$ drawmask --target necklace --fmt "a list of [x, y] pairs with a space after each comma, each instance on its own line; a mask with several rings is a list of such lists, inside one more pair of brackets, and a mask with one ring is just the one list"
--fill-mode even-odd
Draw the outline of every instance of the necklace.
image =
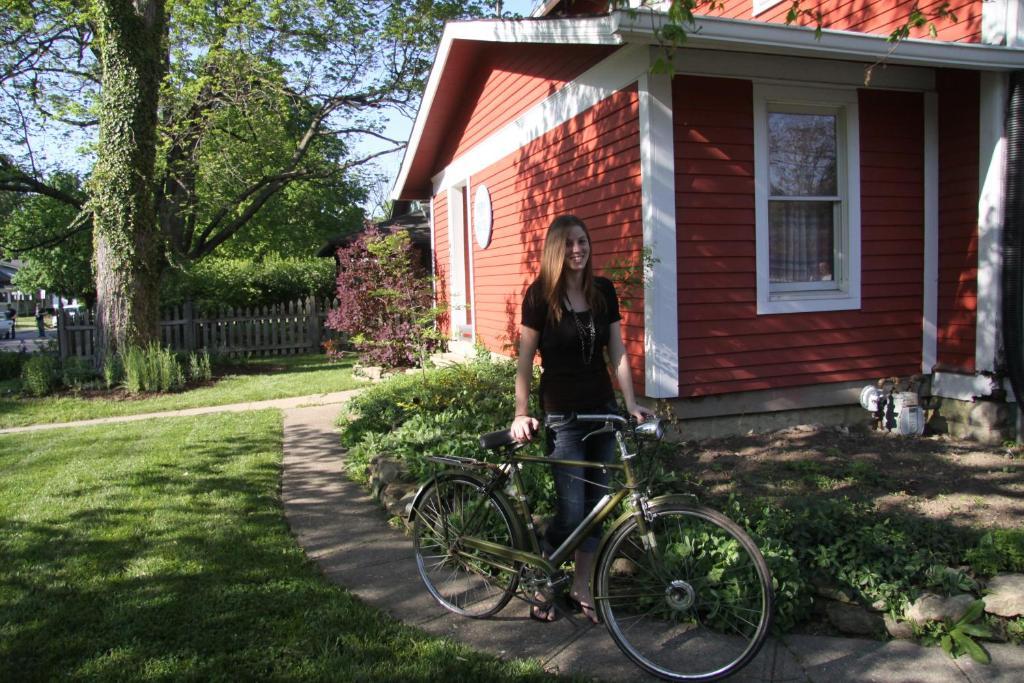
[[580, 344], [581, 359], [584, 365], [590, 365], [594, 354], [596, 339], [596, 330], [592, 311], [585, 325], [580, 316], [574, 309], [568, 297], [566, 297], [566, 304], [569, 311], [572, 314]]

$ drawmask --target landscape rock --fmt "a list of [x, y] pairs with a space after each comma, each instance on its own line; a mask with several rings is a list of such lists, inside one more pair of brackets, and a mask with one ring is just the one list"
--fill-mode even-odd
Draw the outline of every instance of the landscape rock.
[[830, 623], [844, 634], [853, 635], [870, 635], [880, 632], [885, 626], [883, 617], [860, 606], [831, 601], [826, 606], [826, 613]]
[[1012, 617], [1024, 615], [1024, 574], [1002, 574], [995, 577], [988, 583], [987, 594], [983, 598], [985, 605], [985, 611], [1003, 617]]
[[391, 483], [384, 487], [380, 496], [380, 500], [389, 514], [408, 518], [408, 512], [406, 508], [410, 505], [417, 489], [415, 485], [400, 483]]
[[367, 366], [355, 365], [352, 371], [353, 375], [374, 381], [381, 381], [383, 373], [383, 368], [378, 366]]
[[944, 620], [954, 622], [958, 621], [967, 611], [976, 598], [968, 593], [949, 597], [944, 597], [930, 593], [923, 593], [911, 606], [905, 615], [908, 620], [920, 625], [930, 622], [940, 621]]
[[815, 578], [811, 580], [816, 594], [829, 600], [835, 601], [847, 604], [855, 604], [856, 601], [852, 593], [849, 589], [844, 588], [820, 578]]
[[912, 624], [906, 621], [897, 621], [888, 614], [884, 614], [883, 619], [886, 630], [890, 636], [896, 639], [908, 640], [914, 638], [914, 634]]
[[371, 463], [371, 468], [374, 473], [374, 477], [382, 483], [386, 485], [391, 483], [401, 478], [403, 471], [400, 463], [392, 458], [382, 457], [376, 457]]

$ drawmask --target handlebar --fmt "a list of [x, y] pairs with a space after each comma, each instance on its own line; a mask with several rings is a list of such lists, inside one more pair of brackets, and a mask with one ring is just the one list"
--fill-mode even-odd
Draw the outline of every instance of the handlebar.
[[[613, 424], [617, 429], [628, 426], [634, 422], [631, 418], [627, 418], [617, 414], [587, 414], [573, 414], [566, 422], [577, 421], [603, 423], [611, 429]], [[493, 449], [517, 444], [509, 429], [482, 434], [479, 438], [480, 446], [487, 449]], [[637, 437], [660, 439], [665, 435], [664, 421], [660, 418], [654, 418], [638, 424], [633, 427], [633, 432]]]

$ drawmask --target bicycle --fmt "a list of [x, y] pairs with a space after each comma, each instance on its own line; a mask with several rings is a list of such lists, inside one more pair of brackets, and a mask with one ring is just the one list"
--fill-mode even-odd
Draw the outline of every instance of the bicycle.
[[[601, 537], [590, 579], [596, 612], [623, 653], [643, 670], [670, 681], [713, 681], [736, 672], [756, 656], [771, 626], [774, 599], [770, 572], [757, 546], [741, 527], [720, 513], [700, 505], [687, 496], [671, 495], [652, 497], [638, 481], [634, 462], [642, 441], [663, 438], [663, 421], [652, 420], [636, 425], [614, 414], [579, 414], [573, 419], [602, 424], [584, 438], [614, 432], [621, 461], [605, 464], [519, 455], [520, 446], [507, 430], [481, 435], [481, 446], [501, 454], [500, 463], [459, 456], [430, 456], [427, 460], [453, 468], [436, 475], [421, 488], [413, 501], [411, 518], [418, 571], [429, 592], [446, 609], [468, 617], [487, 618], [507, 606], [522, 585], [525, 601], [549, 607], [550, 601], [536, 601], [537, 594], [557, 595], [572, 577], [561, 568], [583, 540], [626, 502], [627, 508]], [[616, 471], [613, 485], [563, 544], [548, 555], [543, 555], [524, 490], [520, 468], [527, 463], [561, 464]], [[634, 437], [635, 452], [628, 452], [624, 428]]]

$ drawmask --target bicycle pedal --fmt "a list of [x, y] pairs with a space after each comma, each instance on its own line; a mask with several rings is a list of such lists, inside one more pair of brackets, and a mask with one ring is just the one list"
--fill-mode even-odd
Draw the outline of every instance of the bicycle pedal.
[[563, 573], [560, 575], [549, 577], [547, 584], [547, 588], [553, 590], [563, 588], [571, 581], [571, 576]]

